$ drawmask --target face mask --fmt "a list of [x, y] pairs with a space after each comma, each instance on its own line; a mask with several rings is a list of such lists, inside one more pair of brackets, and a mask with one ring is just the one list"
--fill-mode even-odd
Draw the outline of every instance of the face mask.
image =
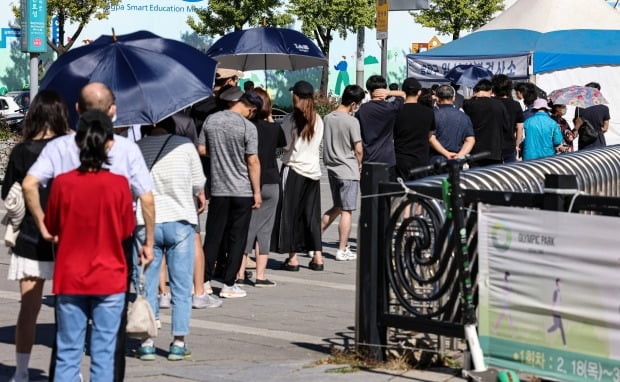
[[567, 110], [566, 108], [562, 108], [561, 111], [561, 115], [565, 115], [567, 111]]
[[111, 122], [114, 123], [116, 122], [117, 118], [117, 114], [115, 113], [111, 119]]

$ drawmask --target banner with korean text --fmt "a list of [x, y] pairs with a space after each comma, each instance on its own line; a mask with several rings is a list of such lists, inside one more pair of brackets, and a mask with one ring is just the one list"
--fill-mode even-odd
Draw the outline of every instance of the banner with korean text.
[[480, 204], [478, 208], [479, 292], [479, 335], [485, 356], [489, 365], [521, 371], [560, 381], [587, 381], [620, 382], [620, 218], [494, 206]]
[[529, 73], [528, 69], [530, 53], [521, 55], [497, 56], [457, 57], [450, 57], [411, 55], [407, 55], [407, 76], [415, 78], [422, 81], [435, 82], [446, 82], [445, 75], [453, 68], [458, 65], [477, 65], [489, 70], [494, 74], [504, 74], [514, 79], [529, 79]]

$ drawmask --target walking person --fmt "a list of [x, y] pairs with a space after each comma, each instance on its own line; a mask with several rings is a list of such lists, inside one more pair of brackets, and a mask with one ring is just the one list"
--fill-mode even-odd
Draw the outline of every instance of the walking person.
[[348, 242], [352, 221], [352, 213], [357, 207], [357, 198], [359, 187], [360, 174], [362, 166], [363, 148], [359, 121], [351, 115], [359, 106], [364, 98], [365, 94], [363, 89], [356, 85], [348, 85], [344, 90], [341, 102], [337, 109], [324, 117], [324, 123], [323, 160], [328, 172], [328, 177], [332, 196], [333, 206], [322, 215], [321, 232], [325, 231], [339, 215], [340, 219], [338, 228], [339, 240], [335, 258], [339, 261], [355, 260], [358, 256], [349, 249]]
[[566, 347], [567, 345], [564, 327], [563, 326], [562, 318], [558, 309], [558, 307], [561, 301], [560, 278], [555, 278], [555, 287], [552, 298], [552, 310], [553, 324], [547, 329], [547, 333], [551, 333], [558, 329], [560, 330], [561, 337], [563, 345]]
[[[145, 272], [146, 283], [145, 288], [146, 296], [157, 318], [159, 317], [158, 286], [162, 259], [165, 255], [169, 276], [172, 305], [172, 334], [174, 339], [169, 348], [168, 360], [175, 361], [190, 357], [191, 353], [184, 339], [189, 333], [189, 323], [191, 318], [193, 277], [195, 246], [194, 238], [197, 221], [195, 206], [195, 199], [202, 192], [206, 179], [203, 173], [199, 157], [195, 147], [189, 139], [174, 134], [175, 124], [173, 118], [168, 118], [156, 125], [145, 129], [146, 136], [137, 143], [151, 172], [155, 187], [154, 196], [157, 209], [155, 229], [154, 260]], [[155, 346], [152, 338], [145, 338], [137, 352], [141, 360], [155, 360]], [[145, 233], [144, 222], [138, 208], [135, 240], [139, 243], [143, 241]], [[221, 305], [220, 301], [211, 296], [206, 295], [214, 304]], [[138, 256], [137, 245], [134, 254], [134, 260]], [[140, 274], [137, 266], [134, 270], [134, 275]]]
[[[10, 251], [11, 256], [8, 275], [8, 279], [18, 281], [21, 299], [15, 330], [16, 370], [11, 382], [27, 382], [29, 378], [28, 367], [36, 331], [36, 322], [41, 306], [44, 281], [52, 279], [54, 263], [51, 243], [42, 238], [30, 212], [26, 210], [25, 215], [19, 227], [19, 233], [14, 246]], [[14, 147], [10, 155], [2, 185], [2, 199], [6, 200], [14, 184], [21, 184], [27, 172], [47, 143], [57, 137], [68, 133], [68, 110], [63, 100], [57, 93], [44, 89], [36, 95], [25, 118], [22, 133], [23, 140]], [[49, 191], [49, 188], [41, 188], [39, 192], [41, 205], [45, 207]], [[21, 188], [15, 192], [21, 197]]]
[[228, 256], [220, 297], [231, 298], [243, 298], [248, 293], [235, 284], [236, 276], [241, 264], [253, 208], [260, 208], [262, 202], [260, 186], [260, 164], [258, 156], [258, 141], [256, 127], [249, 120], [262, 106], [262, 99], [254, 92], [243, 93], [237, 86], [234, 90], [238, 95], [230, 109], [211, 114], [205, 122], [199, 138], [199, 154], [210, 157], [211, 195], [207, 217], [205, 242], [203, 247], [205, 255], [205, 280], [210, 283], [214, 276], [214, 272], [220, 248], [224, 249]]
[[246, 259], [254, 247], [256, 260], [256, 277], [254, 287], [274, 287], [276, 283], [266, 278], [265, 272], [271, 245], [271, 237], [275, 219], [276, 211], [280, 195], [280, 177], [277, 165], [276, 150], [286, 146], [286, 139], [281, 126], [273, 121], [271, 113], [272, 109], [271, 101], [267, 92], [261, 88], [253, 88], [254, 92], [259, 95], [263, 103], [262, 108], [258, 111], [254, 120], [257, 129], [258, 139], [258, 154], [261, 166], [261, 191], [262, 203], [260, 208], [252, 210], [252, 214], [243, 259], [236, 279], [238, 283], [243, 283], [245, 279]]
[[[75, 139], [80, 150], [80, 166], [75, 170], [57, 176], [51, 190], [44, 220], [45, 227], [58, 245], [54, 273], [53, 292], [56, 296], [56, 313], [57, 325], [56, 338], [55, 381], [81, 381], [80, 371], [88, 320], [93, 322], [90, 338], [90, 381], [112, 381], [114, 377], [114, 355], [118, 332], [124, 307], [127, 287], [128, 267], [122, 242], [130, 237], [135, 225], [131, 193], [127, 179], [102, 168], [103, 164], [109, 161], [108, 153], [113, 141], [113, 131], [111, 119], [103, 112], [92, 110], [81, 115]], [[141, 262], [148, 262], [147, 257], [141, 257]]]
[[313, 257], [309, 264], [309, 269], [316, 271], [324, 271], [322, 252], [321, 230], [320, 181], [321, 173], [319, 159], [319, 152], [323, 134], [323, 121], [316, 111], [316, 105], [313, 98], [314, 90], [311, 84], [305, 81], [299, 81], [291, 88], [293, 100], [293, 112], [285, 117], [282, 123], [287, 142], [282, 160], [283, 165], [282, 174], [282, 182], [283, 192], [278, 231], [278, 251], [290, 255], [280, 267], [287, 271], [299, 271], [299, 263], [296, 252], [307, 251], [314, 253]]

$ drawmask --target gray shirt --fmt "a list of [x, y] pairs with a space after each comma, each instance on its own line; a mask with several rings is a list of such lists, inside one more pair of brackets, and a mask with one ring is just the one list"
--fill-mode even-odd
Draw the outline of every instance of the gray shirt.
[[360, 176], [357, 160], [355, 156], [355, 143], [362, 140], [359, 121], [355, 118], [344, 112], [334, 111], [324, 117], [324, 129], [323, 160], [330, 176], [345, 180], [359, 180]]
[[209, 116], [203, 125], [198, 144], [207, 146], [211, 165], [210, 171], [211, 181], [211, 196], [252, 197], [253, 193], [247, 167], [246, 155], [258, 154], [258, 142], [256, 126], [238, 113], [228, 110], [224, 110]]

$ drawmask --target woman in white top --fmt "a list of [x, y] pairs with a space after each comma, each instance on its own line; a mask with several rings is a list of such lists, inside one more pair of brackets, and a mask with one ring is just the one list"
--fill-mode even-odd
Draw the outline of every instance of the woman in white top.
[[314, 90], [311, 84], [305, 81], [299, 81], [290, 89], [293, 93], [293, 112], [285, 117], [282, 124], [287, 141], [283, 158], [282, 183], [283, 191], [278, 238], [278, 252], [283, 253], [289, 253], [289, 258], [283, 263], [281, 269], [289, 271], [299, 271], [299, 262], [296, 253], [303, 251], [314, 252], [314, 256], [308, 267], [312, 270], [320, 271], [324, 269], [322, 253], [321, 231], [320, 180], [321, 175], [319, 159], [319, 150], [323, 135], [323, 123], [320, 117], [316, 112], [316, 106], [313, 98]]

